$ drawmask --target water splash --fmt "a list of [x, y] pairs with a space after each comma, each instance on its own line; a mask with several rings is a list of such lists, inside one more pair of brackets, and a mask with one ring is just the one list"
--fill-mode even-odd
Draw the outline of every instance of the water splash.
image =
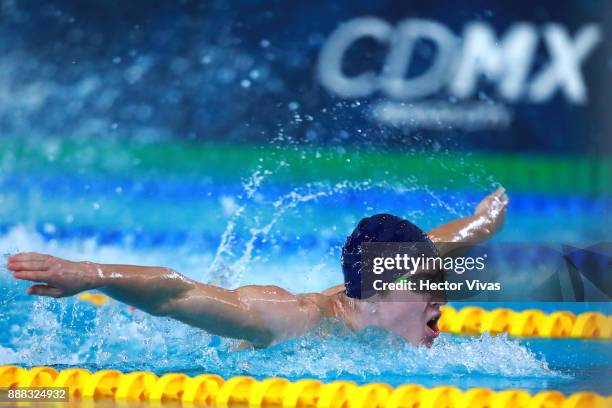
[[[347, 378], [363, 381], [379, 378], [392, 383], [414, 381], [417, 376], [476, 376], [518, 378], [562, 378], [561, 374], [549, 368], [545, 358], [537, 356], [519, 342], [502, 337], [461, 338], [443, 336], [432, 349], [415, 348], [374, 330], [356, 334], [338, 330], [319, 331], [265, 350], [232, 351], [236, 342], [216, 338], [204, 332], [167, 319], [150, 317], [140, 312], [130, 313], [124, 305], [113, 302], [100, 308], [72, 299], [34, 299], [24, 295], [26, 283], [16, 281], [0, 268], [0, 334], [0, 362], [33, 365], [85, 366], [92, 369], [117, 368], [124, 370], [151, 370], [161, 373], [169, 371], [214, 372], [227, 376], [242, 374], [258, 376], [315, 377], [324, 379]], [[32, 250], [50, 253], [71, 259], [86, 259], [94, 261], [168, 266], [198, 278], [204, 271], [203, 265], [230, 265], [222, 270], [216, 269], [209, 278], [230, 287], [256, 275], [268, 283], [277, 283], [289, 275], [294, 278], [289, 290], [304, 290], [304, 267], [310, 262], [314, 272], [310, 284], [315, 291], [325, 289], [327, 274], [339, 277], [337, 266], [327, 268], [319, 262], [335, 255], [327, 248], [312, 251], [306, 265], [290, 262], [283, 256], [274, 262], [266, 263], [266, 255], [257, 252], [256, 242], [276, 239], [276, 228], [293, 211], [305, 204], [353, 191], [377, 188], [408, 192], [418, 188], [428, 191], [416, 178], [407, 178], [400, 183], [385, 182], [374, 185], [368, 180], [358, 182], [312, 183], [267, 197], [260, 197], [260, 187], [272, 173], [260, 167], [243, 184], [244, 194], [237, 198], [239, 203], [221, 238], [221, 243], [215, 253], [203, 253], [196, 247], [137, 250], [129, 247], [98, 244], [95, 240], [54, 241], [45, 239], [25, 225], [15, 226], [0, 238], [0, 253], [13, 253], [18, 250]], [[451, 213], [457, 209], [430, 193], [435, 203]]]
[[[372, 187], [372, 183], [368, 180], [360, 182], [351, 182], [345, 181], [331, 185], [323, 183], [310, 183], [301, 188], [297, 188], [279, 196], [265, 204], [272, 212], [271, 216], [266, 217], [263, 210], [259, 208], [256, 216], [251, 220], [255, 223], [248, 228], [248, 239], [243, 243], [238, 242], [234, 233], [238, 224], [247, 225], [245, 217], [249, 216], [246, 211], [247, 204], [241, 205], [228, 223], [224, 232], [211, 267], [212, 275], [210, 281], [225, 287], [235, 287], [239, 285], [244, 274], [254, 261], [263, 260], [261, 255], [254, 255], [256, 241], [260, 240], [264, 242], [272, 238], [271, 234], [273, 229], [286, 213], [303, 204], [349, 191], [364, 190]], [[254, 195], [263, 178], [257, 171], [245, 186], [248, 199]], [[231, 266], [227, 267], [224, 259], [232, 261]], [[235, 257], [235, 253], [241, 252], [239, 257]], [[240, 245], [241, 249], [233, 248]]]
[[[225, 363], [234, 369], [243, 367], [243, 374], [266, 376], [282, 376], [293, 378], [312, 376], [325, 379], [334, 379], [340, 376], [348, 376], [363, 380], [376, 376], [403, 378], [426, 375], [451, 375], [476, 374], [488, 376], [554, 378], [562, 374], [550, 369], [544, 358], [539, 358], [518, 342], [503, 336], [487, 336], [464, 338], [443, 335], [431, 349], [413, 346], [380, 330], [368, 329], [356, 334], [336, 329], [334, 334], [318, 331], [262, 351], [256, 350], [227, 354]], [[220, 365], [216, 370], [225, 371]]]
[[[130, 312], [125, 305], [113, 301], [99, 308], [73, 298], [55, 300], [25, 296], [26, 283], [14, 280], [2, 265], [0, 269], [0, 290], [7, 296], [0, 297], [0, 355], [0, 364], [50, 365], [55, 367], [82, 366], [94, 370], [109, 368], [128, 370], [149, 370], [158, 373], [182, 371], [192, 374], [212, 372], [226, 377], [241, 374], [261, 377], [280, 376], [292, 379], [315, 377], [328, 380], [340, 378], [359, 382], [384, 381], [395, 385], [408, 382], [434, 385], [444, 383], [462, 386], [485, 385], [496, 387], [519, 385], [527, 389], [567, 386], [568, 375], [550, 367], [547, 360], [558, 353], [557, 343], [549, 342], [543, 346], [543, 354], [536, 354], [524, 342], [501, 336], [462, 337], [442, 335], [431, 349], [413, 347], [379, 330], [366, 330], [355, 334], [335, 324], [325, 325], [300, 338], [265, 349], [236, 351], [236, 342], [209, 335], [205, 332], [165, 318], [153, 317], [139, 311]], [[116, 248], [114, 257], [129, 257], [139, 263], [148, 255]], [[60, 245], [57, 249], [60, 255], [73, 249]], [[564, 368], [568, 373], [579, 369], [572, 365]], [[316, 284], [321, 285], [321, 278], [317, 269]], [[166, 258], [164, 252], [156, 251], [159, 258]], [[477, 384], [466, 383], [469, 379], [481, 381]], [[111, 248], [103, 248], [104, 253], [110, 253]], [[594, 354], [589, 359], [601, 358]]]
[[568, 377], [549, 368], [545, 358], [537, 356], [525, 346], [504, 336], [458, 337], [443, 335], [431, 349], [414, 347], [381, 330], [369, 329], [354, 334], [338, 324], [326, 324], [299, 338], [262, 350], [235, 351], [236, 341], [223, 340], [170, 320], [148, 316], [141, 312], [129, 313], [118, 303], [96, 309], [86, 304], [61, 301], [76, 319], [60, 319], [47, 299], [35, 301], [28, 319], [22, 326], [11, 328], [11, 345], [0, 348], [0, 364], [9, 364], [85, 366], [94, 369], [107, 368], [138, 370], [150, 370], [160, 373], [176, 370], [191, 372], [214, 372], [227, 377], [240, 374], [259, 377], [278, 376], [294, 379], [309, 377], [327, 379], [348, 378], [359, 381], [370, 381], [377, 376], [406, 382], [420, 376], [471, 376], [550, 379]]

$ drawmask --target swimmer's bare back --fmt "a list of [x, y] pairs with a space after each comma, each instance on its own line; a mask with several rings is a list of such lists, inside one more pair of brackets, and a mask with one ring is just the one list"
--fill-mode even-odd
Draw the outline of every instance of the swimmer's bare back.
[[[245, 286], [231, 290], [194, 281], [169, 268], [75, 262], [48, 255], [33, 253], [19, 253], [9, 258], [7, 267], [17, 279], [39, 282], [28, 288], [28, 294], [58, 298], [72, 296], [87, 290], [99, 290], [119, 301], [136, 307], [154, 316], [166, 316], [205, 330], [211, 334], [249, 341], [254, 347], [263, 347], [299, 336], [318, 325], [323, 318], [336, 317], [352, 328], [362, 326], [351, 314], [349, 309], [355, 300], [346, 296], [341, 285], [329, 289], [322, 293], [294, 294], [276, 286]], [[452, 221], [433, 230], [428, 233], [443, 254], [452, 249], [447, 243], [460, 242], [478, 243], [490, 238], [502, 225], [508, 198], [501, 188], [482, 200], [472, 215]]]

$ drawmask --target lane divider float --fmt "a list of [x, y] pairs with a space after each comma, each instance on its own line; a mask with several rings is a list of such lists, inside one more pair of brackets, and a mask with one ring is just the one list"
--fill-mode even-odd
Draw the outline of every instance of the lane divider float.
[[259, 381], [249, 376], [237, 376], [226, 380], [215, 374], [203, 374], [191, 377], [181, 373], [168, 373], [159, 377], [153, 373], [144, 371], [125, 373], [115, 370], [101, 370], [93, 373], [83, 368], [71, 368], [58, 371], [50, 367], [35, 367], [28, 369], [13, 365], [0, 366], [0, 388], [31, 387], [68, 387], [70, 397], [88, 401], [105, 400], [136, 402], [175, 403], [221, 407], [332, 408], [422, 408], [433, 407], [545, 408], [612, 407], [612, 396], [605, 397], [593, 392], [577, 392], [568, 396], [556, 391], [545, 391], [532, 395], [521, 389], [496, 391], [485, 388], [472, 388], [465, 391], [449, 386], [426, 388], [419, 385], [402, 385], [396, 388], [384, 383], [371, 383], [360, 386], [350, 381], [335, 381], [327, 383], [312, 379], [303, 379], [293, 382], [280, 378], [269, 378]]
[[78, 295], [78, 299], [83, 301], [88, 302], [96, 306], [101, 306], [110, 301], [110, 298], [105, 295], [97, 293], [92, 293], [86, 292]]
[[503, 333], [507, 333], [515, 337], [575, 338], [584, 339], [612, 339], [612, 316], [607, 316], [599, 312], [585, 312], [577, 315], [568, 311], [558, 311], [548, 314], [536, 309], [530, 309], [522, 311], [515, 311], [505, 308], [498, 308], [488, 311], [476, 306], [467, 306], [457, 310], [448, 305], [440, 307], [442, 314], [438, 324], [441, 331], [458, 334], [481, 334], [487, 332], [493, 335]]

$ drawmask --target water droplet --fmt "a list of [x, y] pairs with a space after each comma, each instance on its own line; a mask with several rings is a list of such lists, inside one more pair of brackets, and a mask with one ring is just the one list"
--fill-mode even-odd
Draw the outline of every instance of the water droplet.
[[56, 232], [56, 226], [53, 224], [49, 223], [45, 223], [43, 226], [43, 230], [48, 234], [52, 234]]
[[260, 76], [260, 72], [257, 70], [255, 69], [250, 71], [249, 76], [252, 79], [258, 79]]

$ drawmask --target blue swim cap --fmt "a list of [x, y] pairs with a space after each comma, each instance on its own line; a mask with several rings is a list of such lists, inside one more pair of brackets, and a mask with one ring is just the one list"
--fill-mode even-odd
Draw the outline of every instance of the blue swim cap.
[[417, 256], [425, 250], [427, 256], [439, 256], [439, 252], [427, 234], [414, 224], [402, 218], [389, 214], [381, 213], [362, 219], [350, 236], [348, 236], [342, 250], [342, 266], [347, 297], [360, 299], [372, 296], [375, 293], [362, 293], [361, 281], [362, 279], [360, 247], [363, 242], [392, 242], [415, 243], [423, 243], [418, 246], [419, 254], [416, 253], [417, 249], [415, 247], [413, 256]]

